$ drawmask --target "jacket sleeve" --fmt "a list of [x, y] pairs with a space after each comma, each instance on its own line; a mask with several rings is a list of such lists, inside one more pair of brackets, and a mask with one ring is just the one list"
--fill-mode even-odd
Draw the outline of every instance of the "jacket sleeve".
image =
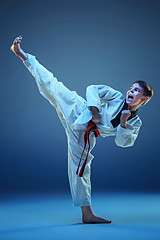
[[140, 128], [142, 124], [141, 119], [140, 121], [139, 117], [136, 117], [136, 118], [129, 120], [126, 125], [126, 128], [122, 128], [119, 123], [119, 126], [118, 124], [115, 140], [116, 145], [122, 147], [128, 147], [133, 146], [137, 137], [139, 133]]
[[106, 102], [113, 100], [119, 96], [123, 95], [118, 91], [108, 86], [104, 85], [91, 85], [87, 87], [86, 94], [87, 106], [90, 110], [92, 105], [98, 108], [100, 112], [101, 104], [103, 102], [108, 103]]

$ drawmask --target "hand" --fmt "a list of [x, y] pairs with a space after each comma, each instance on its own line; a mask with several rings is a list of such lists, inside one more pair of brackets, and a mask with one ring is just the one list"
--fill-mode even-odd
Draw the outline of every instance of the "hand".
[[130, 110], [123, 110], [121, 114], [120, 121], [120, 123], [121, 127], [126, 128], [126, 123], [128, 119], [131, 115], [131, 114]]
[[17, 55], [19, 55], [17, 54], [21, 52], [20, 44], [22, 39], [21, 34], [18, 38], [17, 36], [13, 42], [12, 46], [10, 48], [11, 52], [12, 51]]
[[97, 107], [92, 106], [92, 120], [94, 123], [98, 123], [101, 119], [100, 114], [99, 116], [99, 111]]

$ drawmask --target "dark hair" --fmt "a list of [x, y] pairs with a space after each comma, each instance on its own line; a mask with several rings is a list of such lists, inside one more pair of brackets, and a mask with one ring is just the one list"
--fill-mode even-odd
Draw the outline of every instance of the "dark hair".
[[138, 80], [136, 81], [132, 84], [137, 83], [138, 83], [140, 87], [142, 87], [144, 91], [143, 94], [143, 96], [148, 97], [149, 97], [148, 101], [147, 102], [150, 100], [153, 95], [153, 90], [151, 86], [152, 85], [150, 85], [144, 81], [142, 80]]

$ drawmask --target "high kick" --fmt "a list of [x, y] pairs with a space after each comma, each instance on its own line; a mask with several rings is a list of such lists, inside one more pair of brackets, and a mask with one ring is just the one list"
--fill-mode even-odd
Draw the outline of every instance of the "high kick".
[[[85, 131], [83, 130], [75, 131], [73, 128], [74, 123], [77, 119], [87, 107], [87, 102], [74, 91], [71, 91], [55, 78], [52, 73], [39, 63], [35, 57], [27, 52], [28, 59], [23, 62], [29, 71], [34, 77], [36, 81], [39, 91], [54, 107], [63, 126], [65, 130], [67, 136], [68, 148], [68, 175], [70, 186], [70, 188], [74, 206], [87, 206], [91, 205], [91, 183], [90, 179], [91, 163], [93, 156], [90, 152], [93, 148], [96, 142], [96, 139], [94, 133], [91, 133], [89, 137], [90, 143], [90, 149], [84, 171], [83, 176], [79, 177], [76, 173], [82, 152], [84, 148], [84, 137]], [[84, 163], [87, 153], [87, 148], [83, 155], [81, 165]]]
[[[53, 106], [56, 110], [60, 120], [66, 132], [68, 144], [68, 174], [71, 192], [74, 206], [81, 206], [82, 212], [82, 221], [85, 223], [111, 223], [111, 221], [96, 216], [91, 209], [91, 185], [90, 178], [91, 162], [93, 158], [91, 151], [95, 145], [96, 141], [96, 136], [108, 137], [109, 136], [115, 136], [115, 142], [118, 147], [129, 147], [133, 146], [137, 138], [142, 122], [137, 113], [138, 108], [146, 104], [153, 97], [153, 90], [151, 86], [144, 81], [140, 80], [135, 81], [127, 92], [125, 97], [121, 92], [106, 85], [91, 85], [86, 88], [86, 101], [74, 91], [71, 91], [55, 78], [51, 72], [41, 65], [33, 55], [24, 52], [20, 47], [22, 37], [18, 36], [14, 41], [10, 49], [21, 59], [26, 67], [35, 79], [40, 92]], [[89, 146], [88, 151], [85, 147], [87, 142]]]

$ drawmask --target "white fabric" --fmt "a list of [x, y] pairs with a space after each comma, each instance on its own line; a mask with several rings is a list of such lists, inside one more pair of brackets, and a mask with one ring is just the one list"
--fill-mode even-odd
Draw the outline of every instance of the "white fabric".
[[[87, 101], [78, 95], [75, 91], [71, 91], [55, 78], [52, 73], [39, 63], [35, 56], [27, 53], [28, 59], [23, 62], [26, 67], [35, 79], [39, 90], [43, 97], [44, 97], [54, 106], [61, 121], [65, 129], [68, 141], [68, 174], [73, 202], [73, 206], [86, 206], [91, 205], [91, 185], [90, 178], [91, 162], [93, 158], [91, 151], [95, 145], [96, 139], [93, 132], [90, 135], [90, 140], [91, 148], [88, 157], [87, 163], [82, 177], [77, 176], [76, 173], [77, 168], [84, 145], [84, 134], [87, 128], [88, 123], [92, 118], [92, 114], [89, 107], [93, 106], [98, 107], [101, 117], [101, 121], [96, 125], [102, 137], [115, 136], [115, 143], [119, 146], [124, 147], [128, 147], [133, 145], [138, 135], [139, 130], [142, 123], [138, 116], [135, 117], [127, 121], [127, 129], [123, 128], [119, 125], [115, 129], [110, 122], [119, 112], [123, 106], [125, 98], [121, 93], [107, 86], [101, 85], [92, 85], [87, 88], [86, 97]], [[87, 148], [83, 155], [81, 167], [85, 159], [87, 152]]]

